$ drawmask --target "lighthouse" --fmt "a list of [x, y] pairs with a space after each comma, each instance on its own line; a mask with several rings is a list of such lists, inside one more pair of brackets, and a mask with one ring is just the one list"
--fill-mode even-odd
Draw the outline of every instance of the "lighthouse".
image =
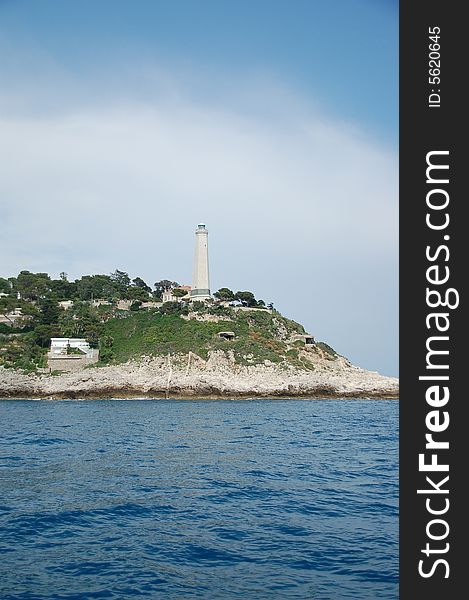
[[193, 276], [193, 283], [191, 293], [191, 300], [203, 301], [211, 298], [210, 291], [209, 276], [208, 253], [208, 231], [205, 224], [201, 223], [197, 226], [195, 233], [195, 244], [194, 267]]

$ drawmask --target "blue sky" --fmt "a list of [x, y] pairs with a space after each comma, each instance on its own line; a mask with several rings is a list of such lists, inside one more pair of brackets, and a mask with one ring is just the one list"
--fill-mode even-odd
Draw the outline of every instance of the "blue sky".
[[2, 275], [12, 275], [22, 268], [74, 275], [123, 268], [152, 282], [165, 277], [190, 282], [193, 227], [202, 219], [210, 229], [212, 286], [252, 289], [361, 366], [391, 374], [397, 374], [397, 78], [398, 10], [396, 2], [351, 0], [315, 1], [158, 1], [136, 0], [64, 1], [0, 0], [0, 76], [3, 82], [0, 98], [0, 156], [6, 176], [0, 186], [0, 217], [3, 221], [0, 260]]
[[[189, 68], [199, 67], [215, 79], [220, 70], [227, 74], [266, 72], [279, 77], [345, 120], [357, 120], [385, 141], [396, 145], [397, 133], [397, 91], [398, 13], [397, 2], [390, 0], [334, 0], [329, 2], [313, 0], [174, 0], [82, 0], [78, 2], [55, 0], [0, 0], [1, 32], [11, 45], [13, 69], [20, 67], [28, 72], [28, 49], [49, 52], [61, 66], [80, 77], [106, 67], [113, 71], [144, 61]], [[209, 96], [215, 91], [206, 89]]]

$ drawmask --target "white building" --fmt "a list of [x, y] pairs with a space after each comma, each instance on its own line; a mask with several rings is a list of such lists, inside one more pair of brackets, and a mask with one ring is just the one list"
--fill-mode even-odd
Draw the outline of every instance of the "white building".
[[162, 296], [162, 303], [169, 302], [179, 302], [189, 300], [191, 296], [192, 287], [187, 285], [182, 285], [174, 289], [182, 290], [186, 291], [186, 295], [181, 297], [182, 296], [176, 296], [173, 292], [173, 288], [168, 288], [163, 291]]
[[91, 348], [88, 342], [82, 338], [52, 338], [50, 350], [47, 356], [47, 365], [51, 371], [62, 371], [69, 372], [78, 371], [97, 362], [99, 358], [99, 350]]
[[58, 302], [59, 306], [65, 310], [68, 310], [73, 306], [74, 302], [73, 300], [63, 300], [65, 301], [60, 301]]
[[173, 296], [171, 287], [164, 290], [162, 294], [162, 301], [163, 303], [168, 302], [172, 302], [176, 300], [175, 296]]
[[194, 261], [193, 282], [191, 293], [191, 300], [207, 300], [211, 298], [210, 290], [209, 277], [208, 250], [208, 231], [205, 224], [201, 223], [198, 226], [195, 232], [196, 237]]
[[51, 342], [50, 353], [51, 357], [58, 356], [67, 355], [69, 349], [74, 349], [78, 350], [89, 358], [93, 357], [94, 351], [86, 340], [81, 338], [51, 338]]

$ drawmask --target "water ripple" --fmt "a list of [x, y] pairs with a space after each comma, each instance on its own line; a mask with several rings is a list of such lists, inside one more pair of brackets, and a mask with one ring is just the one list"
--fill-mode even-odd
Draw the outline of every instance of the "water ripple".
[[0, 401], [0, 490], [2, 501], [0, 506], [1, 600], [79, 600], [104, 598], [123, 600], [134, 596], [170, 600], [196, 599], [255, 599], [372, 600], [397, 598], [397, 496], [397, 403], [392, 401], [176, 401], [172, 400], [136, 401]]

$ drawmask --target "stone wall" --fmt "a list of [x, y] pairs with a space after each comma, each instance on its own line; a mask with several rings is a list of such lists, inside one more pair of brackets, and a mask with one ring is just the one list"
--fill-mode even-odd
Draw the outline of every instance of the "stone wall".
[[99, 351], [96, 349], [90, 357], [85, 356], [69, 355], [54, 356], [48, 355], [48, 370], [53, 371], [76, 372], [82, 370], [87, 366], [96, 363], [99, 358]]

